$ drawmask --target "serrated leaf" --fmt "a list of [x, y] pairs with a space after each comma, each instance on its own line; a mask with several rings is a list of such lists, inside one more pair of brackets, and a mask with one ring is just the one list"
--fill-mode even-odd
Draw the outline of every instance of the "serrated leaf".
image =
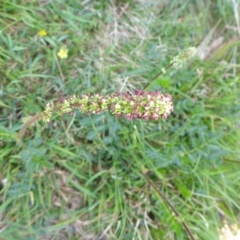
[[170, 79], [166, 78], [162, 79], [164, 78], [160, 78], [156, 80], [156, 84], [164, 88], [169, 89], [171, 87], [172, 81]]
[[24, 164], [26, 169], [33, 172], [34, 171], [38, 171], [44, 166], [48, 168], [52, 168], [52, 163], [51, 165], [48, 161], [47, 148], [43, 147], [40, 147], [30, 146], [26, 149], [24, 149], [20, 152], [20, 156]]
[[103, 141], [105, 144], [109, 144], [113, 142], [113, 141], [112, 137], [108, 136], [103, 138]]
[[11, 130], [4, 127], [0, 127], [0, 140], [7, 141], [5, 142], [15, 141], [16, 139], [16, 133], [13, 133]]
[[87, 138], [89, 140], [93, 140], [97, 137], [97, 133], [94, 131], [90, 131], [89, 133], [88, 131]]

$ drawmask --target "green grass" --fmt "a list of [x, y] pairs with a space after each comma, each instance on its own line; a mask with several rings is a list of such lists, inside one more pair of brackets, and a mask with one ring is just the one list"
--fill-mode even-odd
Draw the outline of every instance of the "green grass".
[[[226, 223], [239, 226], [240, 211], [239, 138], [240, 97], [239, 70], [239, 34], [232, 1], [162, 1], [158, 0], [144, 1], [90, 1], [68, 0], [42, 1], [2, 0], [0, 6], [0, 178], [2, 185], [0, 192], [0, 239], [81, 239], [85, 240], [100, 239], [145, 239], [171, 239], [184, 240], [190, 238], [182, 224], [185, 223], [195, 239], [220, 240], [220, 228]], [[210, 53], [203, 59], [196, 57], [181, 68], [170, 70], [151, 84], [150, 89], [172, 94], [175, 110], [166, 121], [153, 121], [117, 119], [108, 113], [89, 116], [76, 111], [72, 116], [58, 116], [50, 124], [38, 123], [28, 130], [24, 138], [24, 147], [17, 145], [14, 139], [22, 124], [22, 118], [42, 111], [47, 103], [66, 96], [100, 92], [106, 94], [118, 91], [131, 91], [142, 88], [180, 51], [191, 46], [202, 46], [201, 55], [210, 47]], [[60, 59], [57, 55], [60, 48], [65, 46], [69, 50], [68, 59]], [[175, 216], [160, 194], [163, 194], [180, 216]], [[210, 45], [222, 36], [223, 42], [216, 48]], [[42, 29], [47, 30], [47, 36], [39, 37], [37, 32]]]

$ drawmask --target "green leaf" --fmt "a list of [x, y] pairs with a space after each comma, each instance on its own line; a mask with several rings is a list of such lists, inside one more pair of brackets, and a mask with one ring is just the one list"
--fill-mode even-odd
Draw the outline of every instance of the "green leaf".
[[6, 105], [3, 101], [0, 100], [0, 106], [8, 108], [10, 108], [10, 107]]
[[157, 85], [167, 89], [170, 89], [171, 87], [171, 83], [172, 83], [171, 79], [167, 78], [160, 78], [156, 80], [156, 83]]
[[2, 140], [6, 142], [15, 141], [16, 139], [16, 133], [13, 133], [11, 129], [8, 129], [2, 126], [0, 128], [0, 140]]

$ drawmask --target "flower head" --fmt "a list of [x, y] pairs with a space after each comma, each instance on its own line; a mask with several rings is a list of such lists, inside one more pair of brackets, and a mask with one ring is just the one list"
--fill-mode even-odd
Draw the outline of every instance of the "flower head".
[[47, 35], [47, 34], [46, 30], [43, 29], [39, 31], [38, 34], [39, 37], [43, 37]]
[[68, 57], [68, 49], [63, 47], [61, 48], [60, 49], [57, 54], [59, 57], [59, 58], [63, 59]]
[[87, 94], [83, 95], [80, 97], [73, 96], [67, 99], [61, 100], [54, 103], [50, 103], [47, 105], [45, 110], [42, 114], [42, 121], [49, 122], [51, 118], [53, 112], [57, 112], [58, 114], [71, 113], [74, 108], [77, 108], [80, 112], [85, 113], [91, 113], [95, 114], [103, 112], [108, 110], [113, 114], [119, 117], [123, 116], [124, 117], [129, 120], [134, 119], [143, 119], [147, 120], [150, 119], [157, 120], [161, 118], [165, 120], [173, 110], [173, 106], [172, 99], [171, 95], [167, 94], [165, 95], [160, 92], [135, 91], [134, 93], [114, 93], [107, 96], [104, 96], [100, 94], [95, 94], [91, 95]]
[[196, 53], [196, 51], [197, 51], [195, 47], [191, 47], [183, 51], [172, 59], [171, 63], [176, 67], [181, 66], [182, 63], [188, 60], [193, 57]]
[[123, 116], [130, 120], [135, 118], [148, 120], [149, 119], [157, 120], [161, 118], [165, 120], [173, 110], [172, 97], [168, 94], [165, 95], [160, 92], [136, 91], [133, 93], [124, 93], [118, 96], [118, 100], [114, 100], [113, 96], [110, 96], [109, 103], [110, 101], [110, 112], [118, 116]]

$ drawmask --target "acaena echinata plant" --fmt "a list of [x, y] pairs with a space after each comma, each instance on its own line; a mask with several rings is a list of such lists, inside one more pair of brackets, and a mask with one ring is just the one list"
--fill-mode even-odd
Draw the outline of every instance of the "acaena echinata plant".
[[173, 58], [169, 65], [154, 77], [144, 88], [144, 90], [138, 90], [131, 93], [113, 93], [105, 96], [100, 93], [92, 94], [86, 94], [79, 96], [74, 95], [57, 101], [48, 103], [44, 111], [35, 115], [36, 116], [29, 117], [24, 120], [24, 124], [21, 129], [17, 137], [20, 142], [24, 135], [27, 128], [38, 121], [41, 120], [45, 122], [50, 122], [53, 114], [57, 114], [61, 115], [67, 113], [72, 113], [74, 109], [78, 109], [82, 113], [96, 114], [107, 111], [118, 117], [124, 117], [129, 120], [134, 119], [142, 119], [147, 120], [151, 119], [155, 120], [162, 119], [166, 119], [173, 110], [173, 104], [171, 94], [165, 94], [165, 95], [158, 91], [155, 92], [146, 90], [151, 82], [165, 72], [172, 66], [179, 66], [186, 61], [195, 55], [196, 50], [193, 46], [189, 48]]
[[[25, 119], [25, 122], [20, 131], [17, 138], [20, 144], [27, 128], [36, 122], [40, 120], [44, 122], [50, 122], [54, 114], [58, 114], [61, 115], [66, 113], [71, 114], [75, 108], [76, 109], [83, 113], [96, 114], [108, 111], [117, 117], [124, 117], [129, 120], [136, 119], [148, 120], [151, 119], [155, 120], [166, 119], [173, 110], [172, 96], [169, 94], [164, 94], [158, 91], [147, 91], [148, 88], [151, 82], [173, 66], [177, 67], [190, 58], [195, 55], [196, 49], [191, 47], [172, 59], [169, 65], [159, 73], [152, 79], [149, 82], [144, 88], [144, 90], [138, 90], [131, 93], [127, 92], [125, 93], [113, 93], [106, 96], [100, 93], [92, 94], [86, 94], [79, 96], [74, 95], [63, 99], [48, 103], [44, 111], [33, 116]], [[168, 205], [170, 210], [174, 213], [176, 220], [180, 222], [188, 235], [189, 239], [194, 240], [194, 237], [187, 225], [175, 208], [167, 199], [164, 195], [147, 176], [143, 170], [141, 174], [149, 185], [153, 188], [162, 200]]]

